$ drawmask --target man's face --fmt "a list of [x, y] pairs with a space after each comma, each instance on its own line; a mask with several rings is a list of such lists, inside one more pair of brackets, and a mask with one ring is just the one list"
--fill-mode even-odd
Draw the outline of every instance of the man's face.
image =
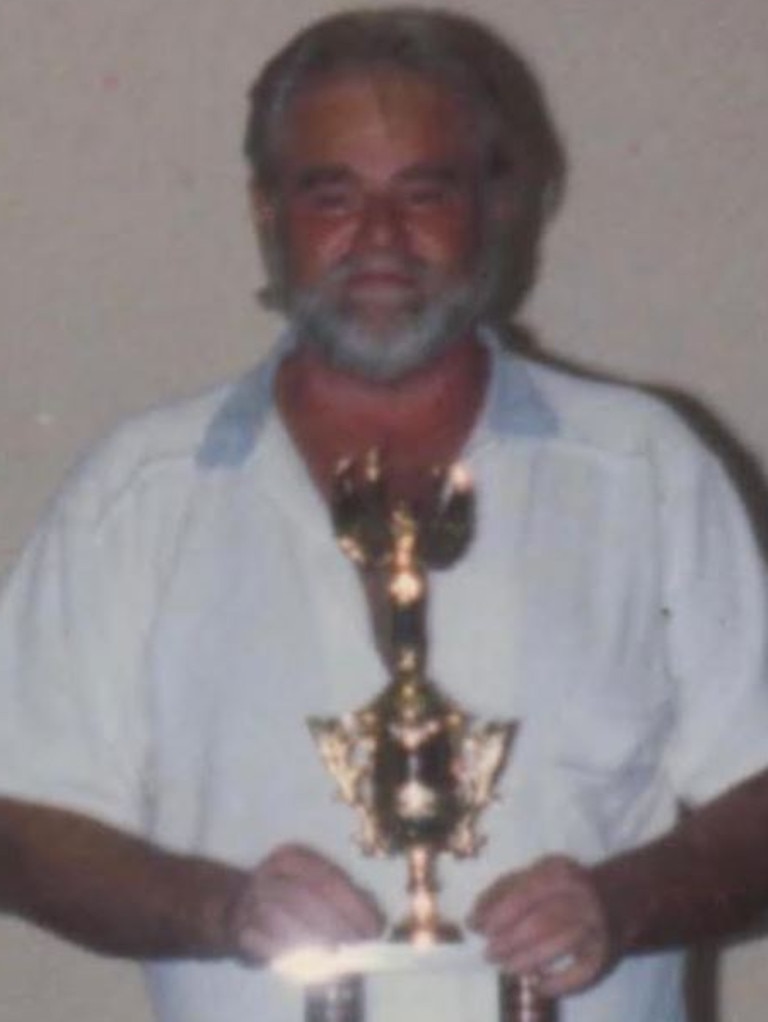
[[281, 176], [272, 207], [288, 311], [301, 339], [331, 362], [373, 379], [395, 379], [424, 363], [450, 343], [465, 335], [487, 299], [484, 267], [477, 271], [483, 231], [478, 147], [467, 108], [452, 91], [419, 75], [380, 69], [372, 74], [350, 73], [328, 79], [300, 93], [290, 105], [281, 142]]

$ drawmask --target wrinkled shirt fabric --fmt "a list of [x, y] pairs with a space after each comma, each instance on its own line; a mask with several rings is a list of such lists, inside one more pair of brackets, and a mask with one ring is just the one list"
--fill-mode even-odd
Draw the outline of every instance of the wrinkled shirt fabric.
[[[361, 858], [352, 841], [354, 814], [332, 797], [332, 784], [307, 733], [307, 717], [343, 714], [368, 702], [385, 682], [355, 570], [335, 545], [327, 512], [271, 401], [277, 353], [244, 378], [192, 400], [150, 413], [122, 427], [75, 471], [22, 556], [0, 609], [0, 787], [5, 794], [84, 813], [172, 849], [250, 867], [281, 842], [305, 841], [342, 863], [397, 917], [404, 907], [404, 864]], [[477, 860], [441, 863], [444, 911], [460, 920], [488, 882], [547, 853], [567, 853], [588, 864], [647, 841], [671, 827], [680, 801], [700, 804], [768, 764], [765, 577], [749, 526], [720, 464], [664, 405], [632, 389], [582, 379], [504, 352], [488, 333], [493, 369], [484, 408], [464, 453], [477, 490], [478, 522], [474, 543], [460, 564], [430, 577], [430, 674], [476, 716], [522, 722], [500, 796], [480, 821], [489, 841]], [[298, 1022], [300, 1003], [275, 976], [236, 964], [180, 961], [147, 965], [149, 987], [159, 1022]], [[594, 989], [563, 1001], [560, 1022], [682, 1022], [681, 955], [667, 953], [632, 956]], [[420, 1022], [431, 1017], [425, 1001], [413, 1007]]]

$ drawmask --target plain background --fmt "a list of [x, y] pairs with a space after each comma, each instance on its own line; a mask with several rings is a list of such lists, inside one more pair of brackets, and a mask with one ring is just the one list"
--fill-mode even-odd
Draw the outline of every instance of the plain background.
[[[239, 152], [246, 89], [263, 59], [309, 19], [343, 6], [319, 0], [162, 0], [1, 0], [0, 34], [0, 569], [8, 569], [40, 511], [78, 454], [116, 421], [171, 396], [189, 394], [250, 364], [272, 339], [278, 325], [257, 308], [259, 277]], [[760, 469], [768, 462], [768, 349], [768, 209], [763, 195], [768, 169], [768, 8], [763, 0], [474, 0], [472, 8], [518, 42], [542, 75], [571, 157], [571, 180], [566, 206], [548, 237], [543, 277], [523, 317], [542, 348], [555, 356], [628, 380], [659, 386], [676, 396], [724, 452], [747, 489], [760, 528], [765, 512]], [[144, 1022], [147, 1014], [136, 969], [87, 956], [15, 922], [0, 923], [0, 1021], [17, 1022]], [[768, 945], [754, 939], [728, 955], [721, 968], [722, 1022], [764, 1022], [768, 990]]]

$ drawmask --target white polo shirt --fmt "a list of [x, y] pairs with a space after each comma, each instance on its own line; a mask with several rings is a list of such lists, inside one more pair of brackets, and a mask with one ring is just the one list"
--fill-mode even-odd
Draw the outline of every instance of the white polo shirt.
[[[328, 516], [270, 400], [277, 355], [243, 379], [191, 402], [149, 414], [119, 430], [78, 470], [31, 542], [7, 588], [0, 616], [0, 787], [5, 794], [82, 812], [175, 849], [250, 867], [282, 841], [304, 841], [329, 854], [375, 891], [394, 917], [404, 908], [403, 863], [363, 859], [352, 844], [353, 814], [337, 802], [306, 729], [309, 715], [336, 715], [365, 704], [385, 683], [355, 571], [334, 544]], [[480, 890], [499, 874], [552, 851], [591, 862], [648, 840], [671, 826], [677, 801], [702, 802], [768, 764], [765, 578], [749, 527], [721, 467], [668, 410], [633, 390], [579, 379], [503, 353], [490, 341], [494, 353], [491, 389], [465, 455], [477, 486], [479, 517], [476, 542], [457, 567], [430, 577], [431, 673], [447, 691], [482, 718], [520, 719], [522, 725], [498, 803], [482, 819], [489, 844], [474, 862], [442, 862], [443, 906], [461, 919]], [[298, 1022], [296, 999], [270, 974], [229, 963], [176, 962], [148, 965], [150, 987], [160, 1022]], [[632, 957], [594, 989], [563, 1002], [560, 1022], [681, 1022], [680, 956], [659, 954]], [[428, 1019], [428, 1006], [419, 1003], [415, 1018]]]

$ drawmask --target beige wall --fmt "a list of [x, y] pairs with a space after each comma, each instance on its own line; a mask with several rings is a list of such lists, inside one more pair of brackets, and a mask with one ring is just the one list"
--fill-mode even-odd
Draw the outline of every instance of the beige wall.
[[[238, 152], [246, 86], [263, 56], [311, 16], [341, 6], [316, 0], [229, 0], [225, 3], [181, 0], [2, 0], [0, 11], [0, 340], [0, 568], [8, 565], [41, 506], [74, 456], [117, 418], [173, 394], [187, 393], [248, 363], [273, 334], [275, 324], [256, 312], [252, 294], [258, 280]], [[473, 7], [516, 37], [543, 72], [572, 154], [571, 200], [551, 235], [545, 276], [527, 316], [547, 350], [637, 380], [659, 382], [699, 396], [730, 425], [763, 466], [768, 462], [768, 351], [763, 343], [768, 314], [768, 207], [762, 194], [767, 171], [768, 21], [764, 0], [546, 0], [475, 0]], [[146, 1014], [133, 970], [96, 962], [16, 924], [0, 926], [0, 1019], [15, 1022], [141, 1022]], [[768, 950], [758, 942], [727, 963], [724, 1022], [764, 1022]]]

